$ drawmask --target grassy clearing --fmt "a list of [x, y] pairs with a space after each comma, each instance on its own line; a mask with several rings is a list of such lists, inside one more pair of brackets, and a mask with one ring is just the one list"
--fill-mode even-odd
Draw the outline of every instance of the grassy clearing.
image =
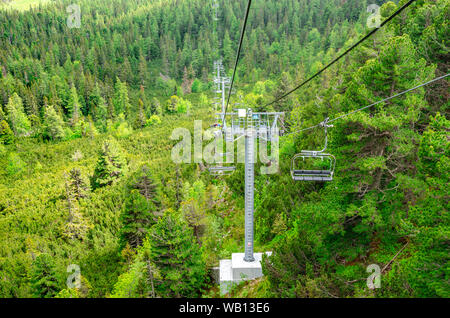
[[1, 0], [0, 3], [0, 9], [6, 10], [10, 9], [11, 10], [25, 11], [35, 7], [39, 5], [39, 4], [43, 5], [48, 4], [52, 1], [50, 0]]

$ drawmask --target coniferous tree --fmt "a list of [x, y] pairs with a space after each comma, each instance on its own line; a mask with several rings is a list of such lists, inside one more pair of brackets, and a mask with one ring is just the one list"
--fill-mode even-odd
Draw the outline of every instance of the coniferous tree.
[[65, 136], [64, 126], [64, 122], [62, 118], [58, 115], [53, 106], [49, 106], [46, 108], [45, 115], [45, 119], [44, 124], [45, 128], [45, 132], [48, 137], [54, 140], [59, 140], [64, 138]]
[[16, 136], [22, 136], [28, 134], [31, 128], [31, 125], [24, 111], [22, 100], [15, 92], [9, 100], [6, 108], [8, 112], [8, 118], [10, 126]]
[[[274, 93], [274, 99], [277, 99], [284, 95], [284, 94], [290, 90], [291, 80], [289, 75], [287, 72], [283, 72], [279, 83]], [[290, 97], [286, 97], [286, 98], [275, 104], [274, 107], [276, 111], [290, 111], [292, 108], [291, 99]]]
[[73, 85], [70, 90], [69, 101], [68, 100], [67, 110], [70, 117], [70, 122], [73, 127], [78, 121], [80, 117], [80, 104], [79, 99], [76, 88]]
[[138, 72], [139, 80], [139, 84], [142, 86], [146, 85], [148, 76], [147, 63], [147, 62], [145, 58], [143, 55], [140, 55], [139, 60]]
[[231, 65], [233, 61], [232, 61], [234, 53], [232, 48], [232, 44], [228, 30], [225, 33], [224, 39], [223, 42], [223, 54], [224, 58], [223, 63], [224, 61], [224, 65], [227, 69], [232, 66]]
[[94, 190], [101, 187], [108, 186], [112, 184], [118, 179], [122, 177], [127, 171], [128, 167], [127, 162], [116, 140], [112, 138], [110, 138], [103, 143], [92, 179], [92, 187]]
[[68, 178], [68, 185], [69, 189], [68, 190], [71, 194], [74, 199], [77, 200], [87, 197], [87, 193], [89, 192], [89, 183], [86, 177], [82, 174], [81, 170], [77, 168], [74, 168], [70, 170]]
[[112, 98], [109, 98], [109, 100], [107, 106], [107, 119], [110, 120], [114, 120], [114, 119], [116, 116], [115, 108], [114, 103]]
[[194, 72], [192, 68], [190, 65], [189, 70], [185, 67], [184, 68], [182, 87], [183, 94], [190, 94], [192, 91], [192, 87], [194, 79], [193, 79], [195, 75], [193, 74]]
[[95, 116], [95, 120], [98, 126], [97, 126], [101, 131], [105, 130], [107, 126], [108, 112], [108, 106], [105, 100], [102, 96], [101, 98], [100, 96], [98, 104], [96, 108]]
[[0, 144], [2, 143], [7, 145], [13, 143], [14, 139], [14, 135], [8, 124], [5, 120], [2, 120], [0, 123]]
[[113, 102], [115, 110], [115, 113], [118, 114], [124, 113], [125, 117], [128, 118], [131, 114], [131, 106], [129, 100], [128, 91], [126, 82], [122, 82], [117, 76], [116, 80], [114, 96]]
[[151, 103], [151, 114], [153, 115], [157, 114], [156, 115], [160, 116], [162, 115], [161, 106], [159, 100], [157, 98], [153, 98], [152, 102]]
[[88, 223], [81, 214], [79, 210], [78, 204], [78, 200], [82, 194], [82, 186], [79, 180], [74, 181], [73, 177], [74, 173], [76, 175], [75, 179], [80, 179], [77, 172], [74, 172], [72, 169], [70, 178], [66, 176], [66, 182], [65, 186], [66, 196], [67, 208], [69, 215], [65, 225], [63, 229], [63, 236], [72, 240], [77, 239], [83, 240], [85, 238], [86, 234], [90, 227]]
[[94, 120], [98, 122], [98, 115], [104, 111], [106, 112], [106, 109], [102, 110], [97, 109], [100, 107], [101, 97], [100, 87], [97, 81], [94, 88], [90, 94], [88, 98], [88, 111], [86, 115], [92, 115]]
[[146, 122], [146, 117], [144, 111], [144, 104], [141, 98], [138, 101], [138, 109], [137, 120], [136, 124], [138, 128], [142, 128], [145, 126]]
[[181, 211], [185, 219], [189, 226], [193, 229], [193, 233], [196, 238], [198, 243], [201, 244], [200, 238], [204, 229], [206, 216], [205, 212], [206, 208], [205, 187], [204, 183], [200, 179], [191, 186], [188, 181], [185, 183], [183, 191], [183, 201], [181, 204]]
[[56, 269], [55, 264], [53, 259], [50, 255], [46, 254], [39, 254], [33, 262], [32, 267], [30, 281], [31, 283], [33, 296], [37, 298], [52, 298], [57, 294], [59, 290], [59, 286], [58, 281], [56, 277]]
[[3, 109], [2, 105], [0, 103], [0, 121], [7, 120], [7, 117], [4, 112]]
[[155, 183], [148, 167], [143, 165], [131, 178], [127, 197], [121, 219], [123, 225], [121, 231], [121, 237], [123, 242], [127, 242], [132, 247], [136, 247], [141, 245], [151, 226], [155, 224], [160, 213], [161, 204], [159, 196], [159, 191], [158, 187]]
[[178, 214], [168, 209], [152, 228], [148, 236], [148, 241], [144, 247], [145, 260], [149, 260], [156, 268], [160, 276], [155, 282], [155, 290], [160, 297], [195, 297], [199, 296], [199, 291], [203, 288], [206, 281], [206, 267], [201, 256], [199, 247], [195, 240], [191, 230]]
[[145, 263], [141, 261], [135, 261], [130, 267], [130, 269], [119, 277], [117, 282], [111, 295], [111, 298], [142, 298], [148, 296], [146, 290], [149, 288], [145, 279]]

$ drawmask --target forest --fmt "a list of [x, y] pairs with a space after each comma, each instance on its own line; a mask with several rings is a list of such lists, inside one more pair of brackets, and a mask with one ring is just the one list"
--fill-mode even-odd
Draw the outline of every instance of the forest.
[[[232, 176], [213, 177], [204, 163], [176, 164], [170, 157], [176, 141], [170, 138], [174, 128], [194, 129], [194, 120], [202, 120], [204, 130], [216, 123], [214, 100], [214, 62], [221, 58], [227, 75], [233, 73], [247, 0], [220, 1], [216, 20], [212, 0], [79, 0], [81, 27], [68, 27], [70, 0], [15, 0], [0, 2], [0, 298], [170, 298], [188, 297], [361, 298], [450, 298], [450, 213], [450, 113], [448, 77], [334, 122], [328, 133], [328, 151], [337, 158], [333, 182], [294, 182], [290, 174], [292, 157], [302, 150], [323, 147], [324, 133], [321, 128], [280, 136], [280, 165], [277, 174], [255, 176], [255, 252], [273, 251], [262, 262], [263, 277], [237, 285], [225, 296], [220, 294], [212, 269], [222, 260], [244, 249], [244, 165], [238, 163]], [[285, 131], [295, 132], [394, 95], [448, 73], [450, 57], [450, 0], [417, 0], [349, 54], [299, 90], [266, 107], [325, 66], [369, 32], [367, 7], [373, 3], [380, 6], [380, 20], [386, 19], [408, 1], [358, 0], [256, 0], [252, 4], [230, 103], [239, 103], [256, 111], [285, 112]], [[381, 288], [370, 289], [365, 283], [371, 263], [381, 267]], [[76, 286], [69, 286], [67, 277], [78, 270], [82, 281]]]

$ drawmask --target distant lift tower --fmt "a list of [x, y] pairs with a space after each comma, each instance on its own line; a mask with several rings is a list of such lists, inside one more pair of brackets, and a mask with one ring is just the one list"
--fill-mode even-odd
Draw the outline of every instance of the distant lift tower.
[[279, 130], [277, 126], [278, 120], [284, 117], [284, 113], [272, 112], [254, 112], [250, 109], [238, 109], [237, 112], [217, 114], [223, 124], [222, 129], [226, 142], [233, 142], [242, 137], [245, 137], [245, 249], [244, 262], [255, 262], [254, 253], [254, 203], [255, 145], [257, 140], [261, 138], [267, 141], [271, 141], [278, 140], [279, 136]]
[[217, 0], [213, 0], [212, 7], [214, 11], [214, 15], [213, 17], [214, 21], [218, 21], [219, 19], [218, 15], [218, 11], [220, 6]]
[[224, 76], [224, 68], [221, 60], [217, 60], [219, 61], [214, 62], [215, 75], [214, 80], [214, 92], [216, 95], [214, 99], [214, 107], [217, 111], [217, 106], [221, 104], [221, 112], [225, 112], [226, 93], [229, 88], [231, 81], [229, 77]]

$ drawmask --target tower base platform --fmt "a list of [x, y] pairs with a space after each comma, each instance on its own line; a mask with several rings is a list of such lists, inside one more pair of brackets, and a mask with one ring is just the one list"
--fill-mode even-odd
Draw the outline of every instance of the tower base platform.
[[[238, 284], [242, 281], [248, 280], [252, 280], [263, 276], [261, 262], [263, 253], [254, 253], [254, 262], [248, 262], [244, 261], [244, 253], [233, 253], [231, 259], [220, 260], [219, 273], [219, 279], [221, 296], [229, 292], [233, 286]], [[269, 256], [273, 253], [271, 252], [264, 253]]]

